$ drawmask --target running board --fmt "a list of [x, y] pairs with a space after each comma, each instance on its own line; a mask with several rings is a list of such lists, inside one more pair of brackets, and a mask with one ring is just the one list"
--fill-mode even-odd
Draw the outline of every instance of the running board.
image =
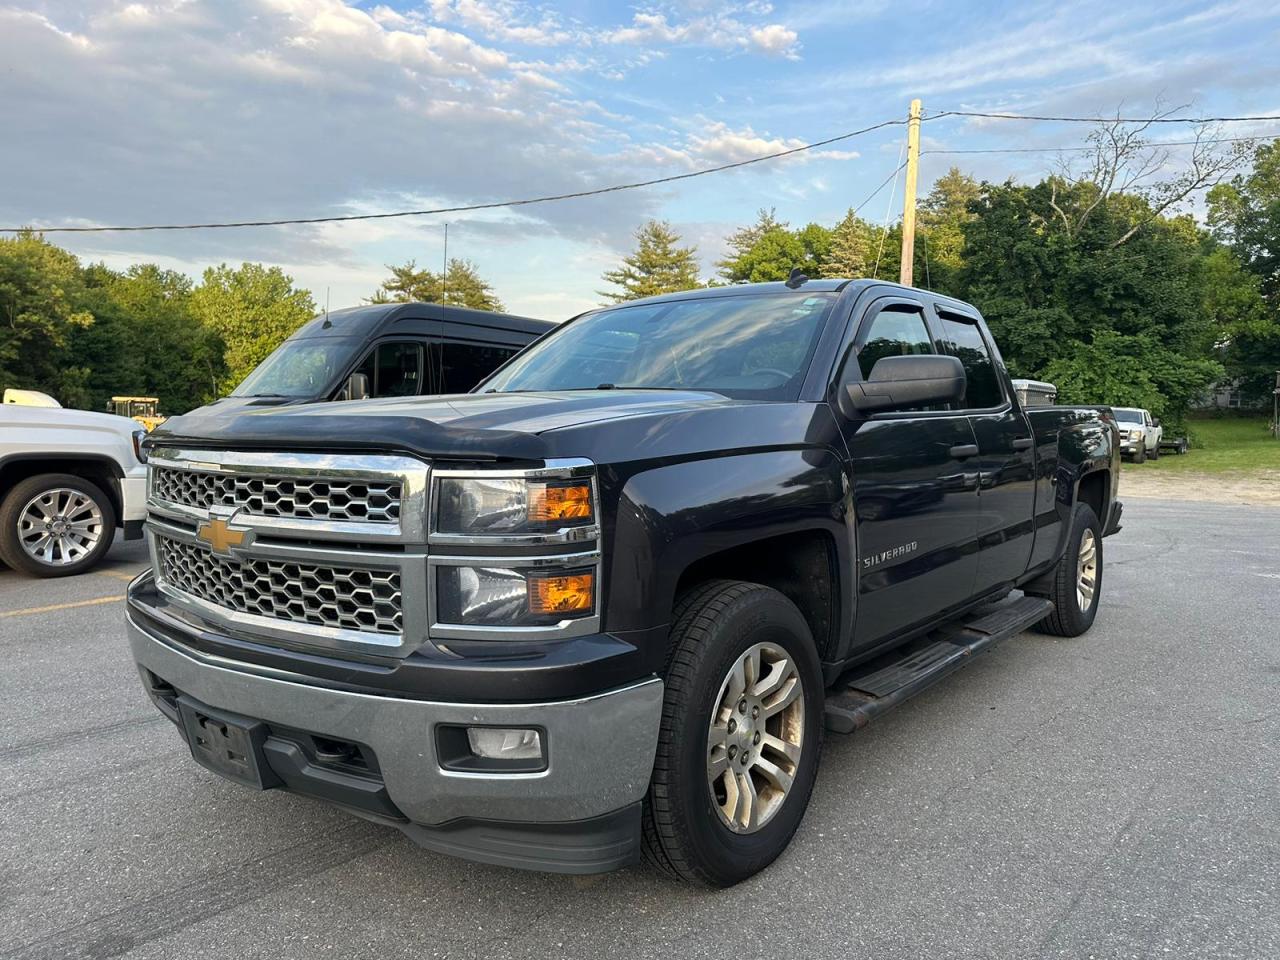
[[887, 710], [904, 702], [972, 661], [975, 656], [988, 650], [1001, 641], [1016, 635], [1049, 615], [1054, 608], [1050, 600], [1036, 597], [1025, 596], [980, 608], [964, 619], [945, 625], [907, 647], [906, 652], [896, 651], [888, 656], [898, 656], [892, 663], [880, 658], [842, 677], [838, 683], [839, 690], [828, 694], [825, 707], [825, 725], [828, 730], [837, 733], [853, 733]]

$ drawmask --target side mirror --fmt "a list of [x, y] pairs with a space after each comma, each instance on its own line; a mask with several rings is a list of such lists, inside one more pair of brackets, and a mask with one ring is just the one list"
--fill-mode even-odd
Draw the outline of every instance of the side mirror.
[[353, 373], [349, 377], [339, 396], [341, 400], [361, 400], [369, 397], [369, 379], [367, 375], [360, 373]]
[[886, 356], [876, 362], [867, 380], [842, 382], [840, 400], [842, 408], [847, 403], [849, 409], [841, 412], [864, 414], [914, 408], [945, 403], [959, 403], [963, 398], [966, 386], [966, 375], [962, 364], [957, 357], [938, 355]]
[[1161, 426], [1161, 422], [1159, 418], [1153, 418], [1152, 423], [1153, 426], [1157, 427]]

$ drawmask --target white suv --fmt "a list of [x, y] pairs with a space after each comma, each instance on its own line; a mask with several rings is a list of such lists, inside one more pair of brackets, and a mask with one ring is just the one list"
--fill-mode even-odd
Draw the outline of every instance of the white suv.
[[0, 561], [13, 568], [41, 578], [81, 574], [102, 559], [120, 527], [126, 540], [140, 538], [145, 515], [146, 473], [140, 442], [145, 433], [132, 419], [104, 414], [11, 402], [0, 405]]
[[1132, 457], [1134, 463], [1143, 463], [1147, 458], [1158, 459], [1160, 445], [1163, 435], [1163, 429], [1158, 419], [1152, 417], [1149, 411], [1139, 408], [1112, 407], [1120, 431], [1122, 456]]

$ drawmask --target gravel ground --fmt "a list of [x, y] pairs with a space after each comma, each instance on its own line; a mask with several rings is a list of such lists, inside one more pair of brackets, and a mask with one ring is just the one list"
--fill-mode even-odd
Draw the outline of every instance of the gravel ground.
[[1108, 541], [1103, 607], [1091, 633], [1071, 641], [1025, 633], [852, 738], [828, 740], [813, 804], [790, 850], [768, 871], [729, 891], [680, 887], [640, 868], [586, 879], [522, 873], [461, 862], [419, 850], [397, 833], [279, 791], [255, 794], [214, 777], [191, 762], [175, 731], [146, 702], [126, 650], [121, 623], [123, 580], [145, 563], [138, 544], [117, 545], [105, 571], [62, 582], [34, 582], [0, 570], [0, 727], [10, 732], [0, 756], [0, 956], [60, 958], [311, 957], [866, 957], [889, 958], [1278, 957], [1280, 948], [1280, 509], [1136, 500], [1127, 505], [1125, 531]]

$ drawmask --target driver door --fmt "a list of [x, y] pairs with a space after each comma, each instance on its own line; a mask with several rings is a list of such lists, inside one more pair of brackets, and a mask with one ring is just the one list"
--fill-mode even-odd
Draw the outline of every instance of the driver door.
[[[976, 440], [965, 412], [935, 407], [848, 417], [835, 410], [848, 450], [847, 471], [851, 481], [856, 521], [857, 567], [855, 647], [868, 648], [934, 617], [945, 608], [961, 604], [971, 598], [977, 566], [978, 473], [964, 462], [977, 453]], [[877, 360], [890, 356], [940, 353], [937, 334], [921, 301], [897, 296], [874, 301], [864, 314], [845, 362], [866, 379]]]

